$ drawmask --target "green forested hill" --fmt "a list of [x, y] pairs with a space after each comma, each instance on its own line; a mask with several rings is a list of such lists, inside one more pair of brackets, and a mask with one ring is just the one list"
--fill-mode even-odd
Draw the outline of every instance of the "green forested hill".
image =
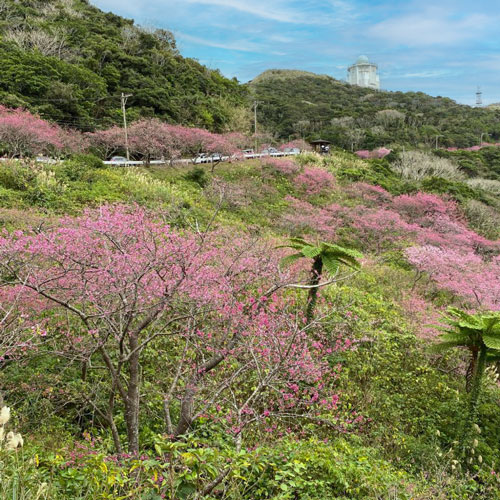
[[2, 65], [0, 76], [0, 104], [26, 107], [41, 114], [45, 118], [86, 130], [109, 125], [120, 121], [120, 92], [134, 94], [127, 105], [131, 119], [141, 116], [156, 116], [181, 124], [201, 126], [219, 131], [232, 127], [238, 108], [244, 101], [245, 90], [235, 80], [231, 80], [191, 59], [182, 57], [178, 52], [173, 34], [165, 30], [149, 30], [134, 25], [132, 21], [110, 13], [105, 13], [92, 6], [85, 0], [5, 0], [0, 3], [0, 58]]
[[400, 144], [434, 146], [437, 138], [440, 146], [470, 146], [478, 144], [483, 133], [483, 140], [498, 141], [500, 134], [500, 109], [480, 109], [458, 104], [447, 97], [432, 97], [420, 92], [396, 92], [378, 91], [352, 86], [327, 76], [297, 71], [270, 70], [255, 78], [249, 85], [253, 95], [259, 102], [259, 120], [268, 129], [284, 138], [289, 136], [316, 137], [321, 136], [339, 146], [349, 149], [369, 149], [383, 145]]
[[379, 92], [351, 86], [327, 76], [292, 70], [268, 70], [245, 86], [180, 54], [172, 33], [161, 29], [148, 29], [137, 26], [133, 22], [111, 13], [105, 13], [89, 4], [87, 0], [1, 0], [0, 5], [0, 58], [2, 65], [0, 76], [0, 104], [10, 107], [24, 107], [38, 113], [44, 118], [84, 130], [107, 127], [121, 121], [120, 96], [122, 92], [133, 95], [126, 104], [130, 121], [145, 116], [154, 116], [176, 123], [207, 128], [216, 131], [249, 129], [251, 104], [254, 99], [259, 100], [258, 117], [261, 127], [280, 139], [323, 137], [346, 149], [369, 149], [385, 145], [434, 146], [438, 135], [439, 146], [471, 146], [479, 143], [481, 135], [484, 141], [500, 141], [500, 110], [495, 108], [478, 109], [458, 104], [446, 97], [431, 97], [423, 93]]

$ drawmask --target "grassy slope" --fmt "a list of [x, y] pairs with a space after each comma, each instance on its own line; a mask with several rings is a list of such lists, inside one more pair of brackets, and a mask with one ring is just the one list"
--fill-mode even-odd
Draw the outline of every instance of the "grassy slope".
[[[300, 442], [287, 449], [286, 443], [261, 442], [272, 461], [281, 453], [312, 464], [307, 473], [332, 480], [332, 491], [349, 491], [352, 496], [335, 498], [413, 498], [423, 499], [471, 498], [475, 491], [484, 491], [476, 498], [497, 498], [490, 486], [455, 478], [450, 470], [452, 457], [446, 454], [457, 434], [456, 421], [464, 406], [463, 378], [460, 372], [460, 356], [455, 353], [437, 358], [426, 353], [427, 338], [420, 339], [427, 316], [412, 313], [405, 301], [413, 282], [413, 274], [402, 260], [398, 251], [391, 250], [378, 255], [365, 250], [367, 261], [363, 273], [343, 284], [324, 291], [324, 299], [329, 301], [334, 312], [334, 330], [359, 343], [355, 350], [344, 353], [337, 361], [343, 365], [338, 387], [342, 395], [340, 412], [350, 412], [353, 408], [367, 419], [362, 427], [344, 438], [333, 437], [330, 444]], [[84, 167], [81, 159], [57, 167], [7, 166], [0, 171], [0, 204], [0, 224], [8, 228], [32, 226], [41, 221], [54, 220], [56, 213], [78, 213], [85, 207], [110, 202], [137, 202], [165, 210], [174, 224], [188, 227], [196, 220], [202, 224], [213, 215], [218, 198], [217, 191], [222, 184], [227, 195], [216, 218], [216, 224], [259, 234], [263, 237], [285, 238], [291, 229], [283, 222], [285, 215], [295, 216], [287, 198], [289, 194], [320, 207], [334, 202], [346, 206], [356, 203], [349, 194], [350, 176], [356, 180], [362, 175], [375, 184], [378, 171], [367, 163], [338, 152], [329, 163], [317, 163], [336, 175], [339, 183], [337, 188], [311, 200], [291, 180], [256, 161], [218, 166], [212, 178], [207, 167], [158, 167], [150, 170]], [[60, 448], [61, 442], [51, 443], [49, 436], [56, 427], [71, 440], [71, 427], [66, 421], [70, 410], [56, 410], [44, 396], [47, 385], [63, 388], [72, 383], [47, 366], [47, 379], [33, 395], [19, 394], [18, 383], [39, 380], [39, 368], [27, 366], [20, 372], [2, 371], [0, 377], [18, 414], [23, 416], [21, 423], [30, 443], [43, 443], [40, 453], [46, 448]], [[484, 478], [498, 458], [498, 411], [499, 391], [489, 384], [481, 407], [483, 433], [479, 452], [485, 457]], [[271, 497], [278, 498], [281, 482], [263, 474], [261, 480]], [[403, 187], [393, 178], [391, 188], [397, 192]], [[35, 421], [43, 420], [42, 431], [35, 432]], [[26, 474], [37, 475], [26, 462]], [[379, 174], [387, 184], [392, 179], [386, 174]]]

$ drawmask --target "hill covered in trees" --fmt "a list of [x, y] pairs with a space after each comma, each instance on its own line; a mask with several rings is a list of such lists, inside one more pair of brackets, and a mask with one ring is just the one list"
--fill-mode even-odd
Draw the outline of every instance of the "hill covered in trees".
[[437, 137], [439, 146], [452, 146], [466, 147], [479, 144], [480, 139], [496, 141], [500, 138], [500, 110], [474, 108], [458, 104], [447, 97], [432, 97], [420, 92], [397, 92], [375, 91], [350, 85], [327, 76], [297, 71], [279, 70], [268, 70], [248, 84], [253, 97], [259, 101], [259, 119], [263, 126], [281, 137], [325, 138], [336, 145], [348, 149], [372, 149], [380, 146], [399, 145], [435, 147]]
[[293, 70], [268, 70], [244, 85], [181, 55], [171, 31], [140, 27], [132, 21], [91, 6], [87, 0], [0, 0], [0, 59], [3, 65], [0, 80], [0, 104], [10, 108], [23, 107], [61, 125], [87, 131], [107, 128], [121, 122], [120, 94], [131, 94], [127, 104], [127, 114], [130, 121], [146, 117], [154, 117], [176, 124], [201, 127], [217, 132], [233, 130], [248, 132], [251, 126], [250, 112], [253, 100], [259, 100], [258, 115], [261, 129], [280, 139], [322, 137], [345, 149], [370, 149], [380, 146], [436, 146], [436, 139], [441, 146], [474, 146], [482, 140], [494, 142], [500, 139], [500, 110], [494, 107], [478, 109], [460, 105], [445, 97], [434, 98], [419, 92], [396, 92], [374, 91], [351, 86], [328, 76]]
[[87, 0], [1, 0], [0, 5], [0, 59], [2, 63], [0, 78], [0, 103], [8, 107], [25, 107], [47, 119], [83, 130], [102, 128], [121, 122], [120, 93], [132, 94], [127, 106], [130, 121], [145, 116], [154, 116], [171, 122], [222, 131], [238, 127], [239, 107], [245, 103], [245, 89], [236, 81], [225, 78], [218, 71], [210, 70], [192, 59], [182, 57], [177, 50], [174, 37], [170, 31], [138, 27], [132, 21], [110, 13], [105, 13], [89, 4]]

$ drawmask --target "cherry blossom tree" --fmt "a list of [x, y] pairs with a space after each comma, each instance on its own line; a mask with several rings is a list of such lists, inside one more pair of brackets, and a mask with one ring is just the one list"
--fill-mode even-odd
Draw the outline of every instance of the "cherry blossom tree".
[[115, 126], [105, 130], [100, 130], [86, 134], [91, 147], [97, 151], [101, 158], [108, 159], [114, 154], [118, 152], [125, 152], [125, 141], [124, 130], [117, 126]]
[[182, 149], [182, 145], [179, 139], [173, 132], [177, 128], [164, 123], [157, 119], [143, 119], [133, 123], [130, 127], [128, 133], [130, 149], [133, 155], [143, 160], [148, 164], [151, 159], [165, 159], [172, 160], [181, 156]]
[[296, 139], [281, 145], [279, 148], [280, 151], [283, 151], [287, 149], [298, 149], [302, 152], [308, 151], [312, 151], [312, 149], [311, 145], [304, 140], [302, 139]]
[[295, 182], [300, 189], [304, 191], [306, 195], [311, 196], [318, 195], [329, 191], [333, 189], [335, 181], [335, 179], [331, 173], [323, 169], [310, 166], [312, 167], [305, 167], [303, 172], [295, 178]]
[[11, 157], [33, 156], [34, 155], [63, 149], [64, 145], [60, 128], [23, 109], [10, 109], [0, 105], [0, 147]]
[[[215, 134], [203, 129], [186, 127], [177, 125], [171, 125], [154, 118], [150, 119], [142, 119], [132, 123], [128, 130], [129, 149], [133, 157], [143, 160], [147, 163], [152, 159], [163, 159], [172, 161], [183, 156], [194, 158], [201, 153], [219, 153], [226, 156], [230, 156], [238, 152], [240, 144], [245, 140], [241, 134]], [[100, 152], [102, 156], [107, 158], [117, 152], [125, 152], [125, 134], [122, 128], [116, 126], [109, 129], [88, 134], [91, 145]]]
[[441, 248], [430, 245], [419, 247], [411, 247], [406, 250], [406, 255], [410, 263], [414, 265], [419, 272], [427, 273], [439, 288], [450, 291], [464, 300], [466, 304], [475, 307], [480, 307], [494, 311], [500, 310], [500, 256], [495, 257], [488, 261], [472, 251]]
[[34, 323], [43, 315], [51, 318], [50, 334], [64, 352], [90, 366], [93, 358], [100, 358], [107, 373], [108, 403], [106, 408], [95, 407], [110, 426], [117, 450], [122, 448], [116, 422], [117, 402], [123, 405], [129, 452], [139, 452], [139, 429], [146, 358], [150, 348], [155, 353], [156, 377], [148, 382], [163, 391], [165, 428], [175, 439], [188, 433], [200, 417], [211, 418], [225, 425], [237, 438], [248, 425], [264, 425], [267, 418], [275, 419], [281, 414], [299, 418], [321, 419], [322, 412], [334, 410], [337, 400], [330, 382], [335, 375], [326, 360], [327, 354], [345, 345], [318, 330], [313, 339], [307, 333], [310, 326], [305, 323], [292, 298], [283, 295], [282, 290], [295, 281], [290, 273], [279, 270], [279, 253], [233, 234], [210, 233], [192, 234], [176, 232], [158, 217], [153, 217], [141, 208], [116, 206], [88, 212], [78, 218], [62, 218], [56, 227], [35, 233], [17, 232], [0, 238], [0, 267], [5, 281], [0, 289], [2, 303], [8, 304], [13, 296], [20, 297], [24, 315]]

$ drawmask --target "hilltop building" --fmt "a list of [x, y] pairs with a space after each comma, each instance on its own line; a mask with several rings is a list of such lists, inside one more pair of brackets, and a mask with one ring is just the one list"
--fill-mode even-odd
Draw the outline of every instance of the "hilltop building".
[[355, 64], [351, 65], [348, 69], [348, 83], [362, 87], [365, 87], [380, 90], [380, 83], [377, 64], [370, 62], [367, 56], [363, 55], [357, 59]]

